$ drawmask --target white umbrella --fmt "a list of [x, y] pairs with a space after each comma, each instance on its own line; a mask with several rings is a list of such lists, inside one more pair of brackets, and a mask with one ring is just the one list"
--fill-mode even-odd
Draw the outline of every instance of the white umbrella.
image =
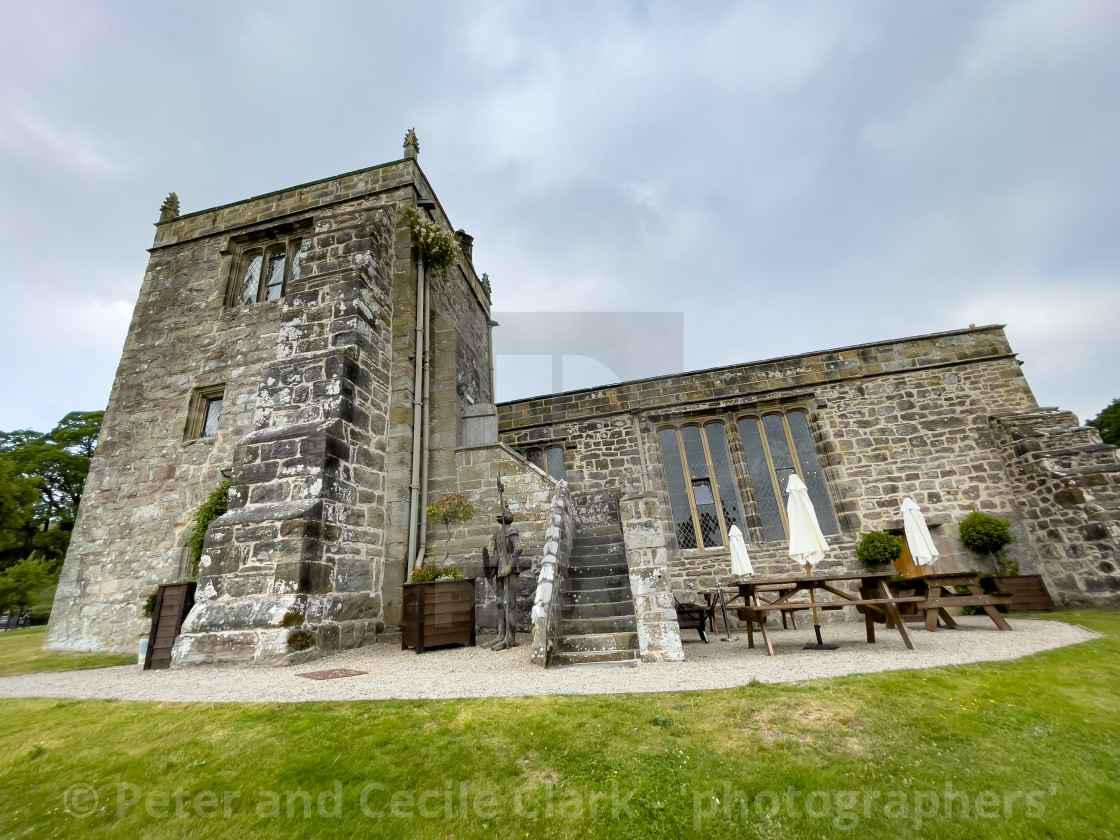
[[919, 507], [912, 498], [906, 497], [901, 506], [904, 523], [904, 531], [911, 555], [915, 563], [920, 566], [932, 565], [939, 556], [939, 552], [934, 543]]
[[[820, 562], [830, 548], [820, 528], [813, 505], [808, 495], [807, 487], [797, 474], [793, 472], [787, 480], [787, 514], [789, 529], [789, 554], [792, 559], [804, 565], [807, 577], [812, 577], [812, 566]], [[823, 644], [817, 611], [814, 605], [812, 610], [817, 641], [816, 648], [825, 649], [835, 649], [835, 646], [827, 646]], [[815, 604], [814, 590], [809, 588], [810, 600]]]
[[787, 503], [787, 514], [789, 522], [789, 556], [807, 567], [807, 574], [811, 574], [811, 566], [820, 562], [830, 548], [819, 526], [813, 505], [808, 495], [807, 487], [796, 473], [790, 475], [787, 481], [788, 498]]
[[733, 524], [729, 530], [729, 544], [732, 573], [738, 578], [752, 576], [754, 572], [744, 540], [743, 534], [737, 525]]

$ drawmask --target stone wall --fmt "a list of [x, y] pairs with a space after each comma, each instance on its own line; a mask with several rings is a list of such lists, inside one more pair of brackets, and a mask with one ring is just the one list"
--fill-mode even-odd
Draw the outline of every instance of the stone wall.
[[176, 665], [232, 661], [289, 662], [360, 644], [381, 629], [381, 580], [384, 558], [385, 455], [389, 388], [390, 287], [396, 216], [392, 193], [378, 201], [343, 205], [315, 217], [314, 231], [302, 241], [301, 277], [282, 297], [282, 326], [274, 364], [264, 371], [259, 387], [254, 431], [235, 448], [229, 513], [212, 524], [204, 546], [195, 606], [185, 622], [172, 658]]
[[551, 509], [551, 522], [545, 533], [546, 540], [539, 565], [532, 608], [530, 616], [532, 640], [531, 662], [546, 667], [550, 664], [558, 636], [561, 588], [567, 573], [571, 554], [573, 534], [573, 510], [572, 501], [566, 482], [561, 482], [552, 498]]
[[[461, 442], [461, 415], [466, 406], [491, 402], [489, 309], [489, 291], [479, 280], [471, 261], [464, 256], [445, 275], [427, 274], [431, 314], [431, 383], [429, 485], [447, 486], [456, 468], [456, 448]], [[407, 574], [415, 365], [423, 358], [416, 348], [416, 261], [408, 238], [398, 239], [393, 290], [393, 333], [392, 402], [387, 453], [388, 490], [387, 495], [386, 563], [383, 589], [385, 626], [400, 627], [402, 587]], [[430, 186], [418, 170], [417, 192], [422, 196], [435, 198]], [[423, 536], [430, 553], [433, 540], [440, 542], [442, 536], [429, 527]], [[448, 228], [454, 229], [438, 205], [434, 217]], [[428, 501], [440, 495], [429, 487]]]
[[[712, 419], [723, 419], [747, 528], [748, 547], [759, 575], [797, 574], [788, 558], [786, 541], [765, 541], [736, 423], [738, 416], [804, 410], [841, 532], [829, 536], [833, 551], [820, 567], [822, 572], [855, 571], [854, 549], [859, 535], [873, 529], [902, 530], [901, 501], [909, 495], [921, 506], [943, 557], [935, 568], [942, 572], [972, 567], [975, 559], [960, 544], [956, 525], [974, 508], [1010, 519], [1024, 536], [1033, 513], [1022, 507], [1021, 496], [1032, 492], [1008, 474], [1005, 455], [991, 427], [993, 415], [1034, 411], [1036, 403], [1001, 327], [983, 327], [640, 381], [499, 405], [501, 439], [517, 449], [539, 442], [565, 443], [567, 475], [575, 490], [614, 485], [628, 492], [650, 492], [656, 495], [673, 584], [680, 589], [710, 589], [717, 580], [730, 581], [730, 562], [725, 548], [680, 550], [674, 532], [657, 433], [662, 424]], [[1026, 573], [1041, 570], [1037, 542], [1024, 539], [1012, 554]]]
[[[281, 301], [268, 302], [249, 307], [226, 308], [222, 271], [224, 239], [213, 237], [189, 242], [177, 248], [153, 250], [131, 322], [57, 592], [46, 643], [47, 649], [134, 652], [151, 623], [143, 615], [144, 600], [159, 584], [171, 582], [189, 572], [185, 548], [196, 510], [223, 481], [222, 471], [232, 466], [236, 444], [254, 428], [258, 389], [264, 372], [274, 361], [281, 328]], [[225, 384], [221, 422], [215, 437], [187, 439], [188, 411], [194, 389]]]
[[443, 493], [458, 492], [468, 497], [475, 506], [476, 514], [472, 521], [451, 528], [451, 539], [447, 540], [444, 526], [430, 523], [427, 559], [431, 563], [441, 563], [447, 550], [449, 563], [461, 567], [467, 576], [478, 578], [477, 595], [477, 623], [482, 628], [496, 628], [495, 594], [489, 583], [483, 580], [482, 553], [485, 547], [493, 556], [498, 528], [499, 501], [496, 482], [500, 476], [505, 488], [505, 505], [514, 518], [506, 533], [517, 533], [522, 561], [522, 571], [518, 586], [518, 630], [528, 631], [540, 562], [548, 538], [545, 534], [552, 523], [552, 503], [559, 484], [502, 443], [455, 449], [456, 470], [451, 476], [434, 480], [429, 496], [433, 500]]
[[1074, 415], [1051, 408], [1029, 412], [997, 414], [992, 420], [992, 431], [1001, 451], [1010, 481], [1019, 488], [1015, 498], [1015, 519], [1024, 524], [1027, 540], [1039, 560], [1035, 570], [1043, 575], [1052, 591], [1067, 605], [1120, 603], [1120, 482], [1120, 450], [1102, 442], [1096, 429], [1079, 425]]
[[[318, 651], [360, 642], [386, 623], [398, 623], [407, 529], [415, 319], [415, 260], [399, 209], [420, 197], [436, 199], [434, 218], [453, 229], [415, 159], [407, 159], [160, 222], [56, 600], [47, 645], [66, 650], [133, 650], [150, 623], [141, 614], [147, 592], [190, 571], [183, 548], [196, 510], [224, 477], [232, 474], [231, 513], [213, 530], [199, 588], [202, 598], [187, 628], [195, 638], [180, 649], [180, 661], [208, 661], [249, 643], [252, 658], [284, 657], [276, 617], [298, 612]], [[489, 295], [465, 255], [446, 277], [433, 280], [433, 318], [456, 338], [433, 349], [436, 367], [450, 351], [451, 409], [433, 418], [442, 452], [454, 452], [461, 404], [489, 400]], [[301, 231], [301, 277], [288, 283], [281, 300], [246, 306], [226, 306], [240, 239]], [[192, 392], [222, 384], [226, 386], [218, 435], [191, 440], [185, 435]], [[231, 637], [251, 626], [265, 635]]]

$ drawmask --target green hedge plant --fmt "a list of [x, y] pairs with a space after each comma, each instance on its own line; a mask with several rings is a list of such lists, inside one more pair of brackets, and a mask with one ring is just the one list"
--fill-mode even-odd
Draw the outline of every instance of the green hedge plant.
[[968, 549], [976, 554], [990, 556], [998, 572], [1009, 574], [1017, 573], [1017, 565], [1008, 563], [1002, 549], [1015, 541], [1016, 537], [1010, 530], [1011, 521], [1002, 519], [974, 510], [959, 524], [959, 534], [962, 544]]
[[893, 564], [902, 554], [904, 544], [902, 538], [880, 531], [871, 531], [861, 537], [856, 549], [856, 558], [866, 569], [875, 570]]

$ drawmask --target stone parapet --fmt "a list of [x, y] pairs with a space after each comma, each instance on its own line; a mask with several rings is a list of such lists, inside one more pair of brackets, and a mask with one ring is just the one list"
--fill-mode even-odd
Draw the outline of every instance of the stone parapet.
[[551, 523], [545, 533], [545, 543], [540, 561], [532, 609], [530, 616], [532, 639], [531, 663], [547, 667], [555, 650], [559, 624], [561, 585], [567, 573], [571, 550], [573, 530], [572, 516], [573, 512], [572, 502], [566, 482], [560, 482], [551, 501]]

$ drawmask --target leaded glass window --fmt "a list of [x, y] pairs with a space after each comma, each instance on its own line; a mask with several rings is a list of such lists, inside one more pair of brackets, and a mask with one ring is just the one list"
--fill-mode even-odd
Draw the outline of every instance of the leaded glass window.
[[241, 267], [237, 274], [236, 305], [245, 306], [260, 302], [280, 299], [288, 282], [299, 279], [300, 273], [299, 257], [301, 238], [291, 237], [263, 245], [246, 248], [240, 252], [238, 263]]
[[806, 413], [796, 409], [785, 414], [769, 413], [761, 417], [745, 417], [738, 420], [738, 426], [765, 541], [781, 540], [787, 537], [786, 509], [788, 477], [795, 473], [806, 483], [822, 531], [827, 534], [839, 533], [839, 528], [810, 432]]
[[545, 447], [528, 449], [523, 452], [526, 459], [556, 480], [565, 480], [565, 466], [563, 456], [563, 445], [556, 444]]
[[202, 430], [200, 437], [211, 437], [216, 435], [222, 407], [223, 399], [221, 396], [214, 398], [206, 399], [205, 411]]
[[734, 523], [742, 527], [740, 502], [732, 471], [725, 430], [721, 423], [709, 423], [702, 430], [700, 425], [691, 424], [676, 428], [661, 429], [659, 436], [678, 544], [682, 548], [701, 548], [718, 547], [726, 544], [728, 530]]

